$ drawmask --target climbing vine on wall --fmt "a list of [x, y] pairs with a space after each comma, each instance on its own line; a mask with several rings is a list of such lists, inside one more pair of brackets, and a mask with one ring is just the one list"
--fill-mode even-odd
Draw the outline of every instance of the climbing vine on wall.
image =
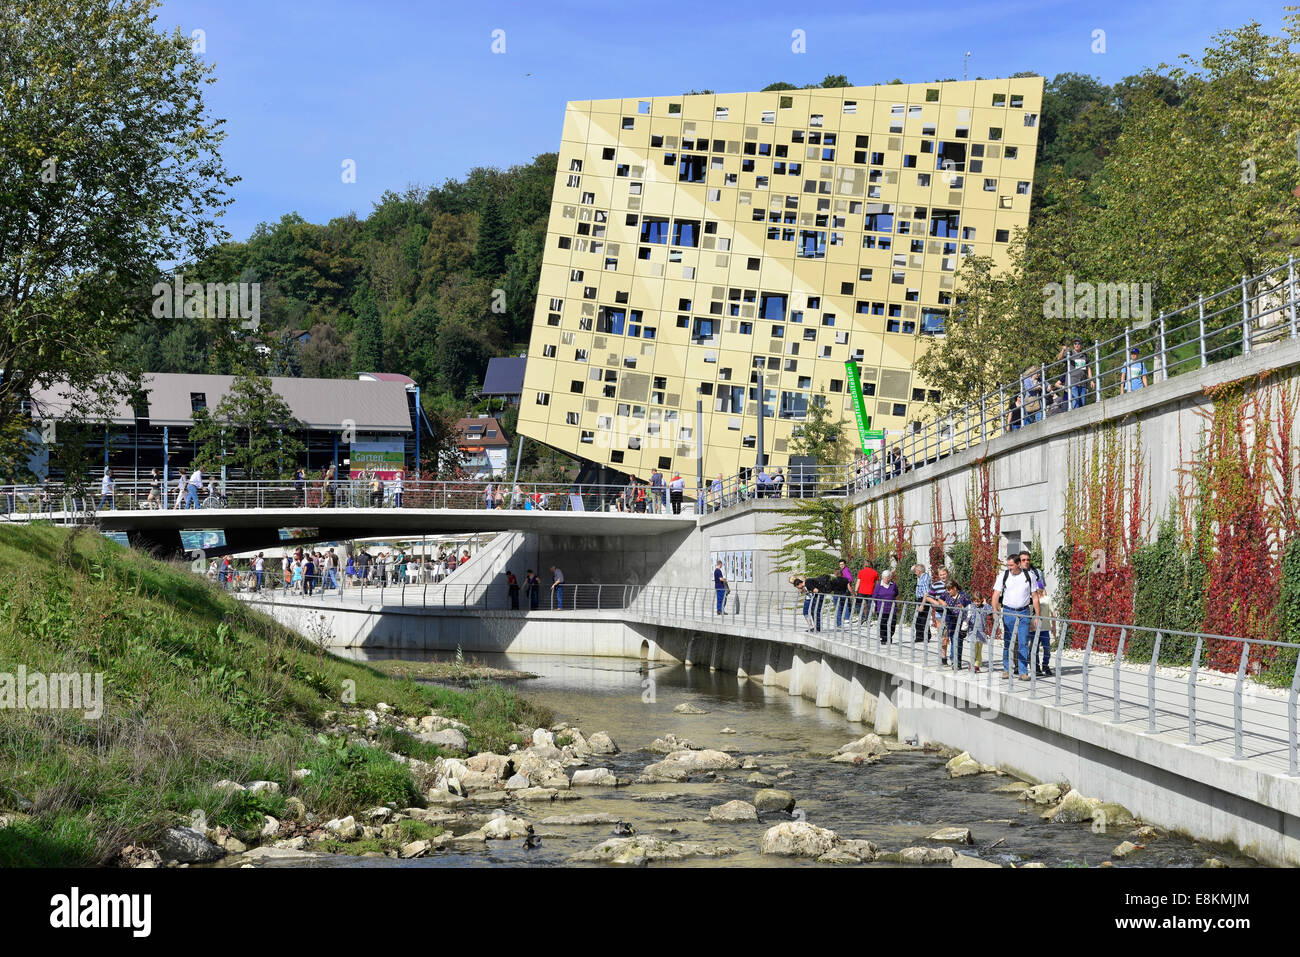
[[997, 489], [992, 481], [990, 464], [987, 459], [981, 459], [972, 467], [971, 478], [967, 491], [966, 513], [968, 528], [967, 533], [970, 555], [969, 587], [974, 592], [988, 599], [1000, 564], [1001, 522], [1002, 513]]
[[[1122, 626], [1132, 623], [1134, 587], [1133, 553], [1144, 538], [1147, 515], [1146, 495], [1147, 475], [1139, 434], [1128, 440], [1116, 425], [1101, 428], [1071, 447], [1067, 457], [1068, 480], [1065, 513], [1065, 538], [1069, 548], [1069, 617], [1084, 621], [1116, 623], [1095, 629], [1093, 649], [1105, 652], [1115, 652]], [[1090, 632], [1076, 628], [1070, 640], [1075, 647], [1083, 647]]]

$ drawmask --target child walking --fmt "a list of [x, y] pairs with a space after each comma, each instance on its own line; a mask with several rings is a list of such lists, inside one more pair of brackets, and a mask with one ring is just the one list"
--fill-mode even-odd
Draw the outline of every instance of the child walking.
[[944, 664], [948, 663], [947, 657], [950, 646], [955, 652], [955, 668], [961, 669], [963, 627], [966, 607], [970, 605], [970, 599], [961, 589], [960, 584], [950, 578], [946, 583], [946, 599], [943, 607], [944, 627], [944, 635], [942, 643], [943, 656], [941, 660]]
[[[983, 662], [983, 651], [988, 639], [988, 628], [993, 609], [986, 594], [973, 589], [971, 595], [970, 603], [966, 610], [966, 632], [970, 635], [973, 645], [974, 674], [980, 673]], [[958, 652], [958, 668], [961, 669], [961, 646], [959, 638]]]

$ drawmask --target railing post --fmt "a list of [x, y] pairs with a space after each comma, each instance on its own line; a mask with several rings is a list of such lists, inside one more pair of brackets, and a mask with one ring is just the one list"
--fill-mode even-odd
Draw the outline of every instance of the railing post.
[[1198, 310], [1199, 332], [1198, 338], [1201, 366], [1203, 368], [1207, 365], [1207, 361], [1205, 343], [1205, 319], [1204, 298], [1204, 294], [1198, 294]]
[[1288, 699], [1288, 754], [1289, 774], [1293, 776], [1300, 775], [1300, 743], [1297, 725], [1297, 699], [1300, 695], [1300, 656], [1298, 656]]
[[1091, 625], [1084, 653], [1082, 679], [1082, 710], [1085, 715], [1089, 713], [1089, 670], [1090, 657], [1096, 630], [1096, 625]]
[[1003, 423], [1007, 410], [1005, 391], [1005, 385], [999, 385], [999, 400], [997, 416], [997, 427], [994, 434], [1001, 434], [1003, 431]]
[[1242, 689], [1245, 678], [1250, 646], [1249, 640], [1243, 640], [1243, 647], [1233, 694], [1234, 728], [1234, 759], [1243, 759], [1243, 708]]
[[1122, 661], [1127, 629], [1122, 627], [1114, 659], [1113, 668], [1113, 723], [1120, 723], [1120, 669]]
[[1295, 269], [1295, 258], [1293, 253], [1288, 262], [1288, 278], [1290, 333], [1292, 338], [1296, 338], [1298, 334], [1296, 274]]
[[1168, 377], [1166, 334], [1166, 325], [1163, 310], [1159, 317], [1159, 334], [1160, 350], [1159, 352], [1162, 381], [1167, 381]]
[[1242, 301], [1242, 324], [1243, 346], [1243, 355], [1249, 355], [1251, 350], [1250, 335], [1249, 312], [1249, 305], [1247, 289], [1247, 284], [1249, 277], [1243, 274], [1241, 285]]
[[596, 609], [598, 610], [602, 608], [602, 595], [603, 585], [598, 582], [597, 588]]
[[1066, 645], [1069, 626], [1068, 620], [1062, 620], [1061, 625], [1061, 632], [1058, 642], [1056, 665], [1054, 669], [1055, 681], [1055, 695], [1054, 702], [1057, 707], [1061, 705], [1062, 696], [1061, 675], [1063, 660], [1063, 652]]
[[1198, 636], [1196, 643], [1192, 662], [1188, 677], [1188, 745], [1193, 745], [1197, 744], [1196, 727], [1196, 681], [1203, 641], [1202, 637]]
[[1157, 630], [1148, 675], [1148, 730], [1151, 734], [1156, 732], [1155, 708], [1155, 679], [1161, 641], [1162, 633]]
[[1098, 341], [1094, 340], [1094, 371], [1096, 386], [1096, 401], [1100, 403], [1102, 398], [1103, 379], [1100, 358], [1100, 345]]

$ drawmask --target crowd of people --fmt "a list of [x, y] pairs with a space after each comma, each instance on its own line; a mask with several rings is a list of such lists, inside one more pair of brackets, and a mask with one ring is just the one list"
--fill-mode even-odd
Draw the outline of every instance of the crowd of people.
[[[1031, 660], [1036, 675], [1051, 677], [1051, 643], [1055, 637], [1054, 617], [1043, 573], [1033, 566], [1028, 550], [1009, 554], [989, 593], [962, 586], [943, 565], [932, 572], [919, 564], [912, 567], [916, 580], [912, 603], [901, 597], [891, 569], [878, 570], [869, 564], [855, 572], [841, 559], [837, 575], [791, 576], [789, 580], [802, 601], [802, 613], [808, 632], [822, 632], [826, 599], [832, 601], [826, 628], [841, 629], [857, 623], [884, 646], [894, 642], [900, 618], [910, 614], [913, 642], [939, 641], [941, 665], [964, 670], [966, 646], [970, 645], [973, 671], [978, 674], [984, 666], [985, 646], [999, 634], [1003, 642], [1003, 679], [1017, 673], [1020, 680], [1028, 680]], [[721, 577], [721, 565], [714, 573], [718, 614], [725, 614]]]
[[311, 549], [297, 547], [292, 552], [285, 550], [275, 569], [262, 551], [250, 558], [238, 559], [227, 557], [211, 560], [206, 573], [208, 579], [228, 589], [254, 592], [269, 588], [282, 588], [293, 594], [310, 595], [327, 590], [369, 585], [394, 585], [406, 583], [439, 583], [445, 581], [462, 565], [470, 560], [470, 551], [440, 548], [435, 555], [417, 555], [400, 548], [372, 552], [367, 546], [343, 557], [337, 548]]

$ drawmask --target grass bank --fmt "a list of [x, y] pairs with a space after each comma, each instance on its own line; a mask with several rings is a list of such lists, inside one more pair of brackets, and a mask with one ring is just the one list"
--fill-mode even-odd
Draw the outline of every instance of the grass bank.
[[[549, 725], [552, 717], [500, 685], [484, 682], [462, 688], [431, 687], [334, 657], [254, 610], [225, 595], [183, 566], [159, 562], [113, 544], [94, 532], [33, 526], [0, 528], [0, 811], [10, 823], [0, 829], [0, 866], [65, 866], [110, 864], [126, 844], [151, 844], [166, 827], [189, 823], [193, 810], [202, 809], [210, 826], [253, 828], [266, 813], [280, 818], [291, 795], [319, 814], [346, 814], [379, 804], [420, 805], [421, 799], [407, 766], [390, 758], [388, 750], [430, 761], [440, 750], [388, 727], [370, 744], [327, 732], [326, 713], [387, 703], [396, 715], [417, 718], [434, 712], [468, 724], [468, 751], [503, 750], [523, 740], [515, 725]], [[103, 682], [103, 714], [87, 717], [86, 709], [19, 709], [4, 701], [4, 675], [16, 676], [21, 667], [28, 675], [99, 674]], [[275, 781], [280, 793], [215, 790], [213, 782]], [[313, 773], [298, 781], [292, 772], [302, 767]]]

